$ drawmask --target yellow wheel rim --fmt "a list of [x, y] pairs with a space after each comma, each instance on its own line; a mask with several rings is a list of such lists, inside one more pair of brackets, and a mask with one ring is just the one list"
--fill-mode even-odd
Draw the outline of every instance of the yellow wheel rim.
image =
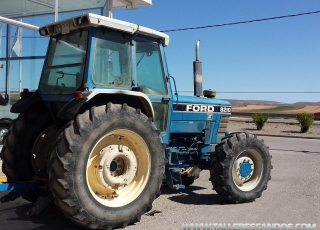
[[96, 144], [93, 148], [89, 156], [86, 169], [86, 178], [88, 187], [93, 197], [101, 204], [108, 207], [121, 207], [130, 203], [136, 199], [143, 191], [146, 186], [150, 173], [150, 169], [151, 159], [149, 150], [144, 140], [136, 133], [130, 130], [124, 129], [117, 129], [103, 136]]
[[239, 154], [234, 162], [232, 169], [232, 174], [233, 180], [236, 186], [242, 191], [250, 191], [254, 189], [260, 183], [263, 171], [263, 163], [262, 158], [258, 153], [257, 151], [252, 149], [247, 149], [249, 150], [244, 151]]

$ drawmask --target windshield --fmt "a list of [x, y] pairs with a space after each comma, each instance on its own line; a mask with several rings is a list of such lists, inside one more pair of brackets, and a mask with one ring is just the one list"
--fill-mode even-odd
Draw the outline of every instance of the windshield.
[[131, 87], [131, 73], [130, 50], [130, 45], [129, 38], [120, 33], [101, 28], [99, 28], [96, 38], [95, 57], [93, 76], [93, 83], [96, 85], [124, 88], [128, 88]]
[[79, 32], [63, 35], [53, 38], [51, 38], [49, 46], [47, 57], [42, 74], [40, 81], [39, 87], [40, 91], [44, 94], [71, 94], [81, 87], [84, 71], [88, 38], [88, 30]]
[[165, 79], [159, 46], [158, 44], [142, 40], [136, 40], [136, 66], [137, 86], [144, 88], [143, 92], [150, 95], [167, 95], [167, 90], [166, 86]]

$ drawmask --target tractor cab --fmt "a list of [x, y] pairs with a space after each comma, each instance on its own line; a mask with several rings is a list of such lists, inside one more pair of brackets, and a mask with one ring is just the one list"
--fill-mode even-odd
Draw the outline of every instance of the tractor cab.
[[165, 134], [168, 126], [169, 107], [172, 105], [171, 92], [167, 70], [163, 53], [163, 47], [168, 45], [170, 39], [166, 34], [137, 25], [110, 18], [92, 14], [89, 14], [45, 26], [40, 28], [40, 34], [44, 36], [50, 36], [50, 40], [46, 59], [39, 84], [39, 93], [42, 99], [58, 107], [57, 118], [62, 119], [70, 119], [78, 113], [92, 106], [102, 104], [106, 101], [117, 103], [125, 103], [136, 108], [140, 107], [143, 113], [152, 118], [156, 126], [162, 133], [163, 138], [168, 141], [169, 135]]

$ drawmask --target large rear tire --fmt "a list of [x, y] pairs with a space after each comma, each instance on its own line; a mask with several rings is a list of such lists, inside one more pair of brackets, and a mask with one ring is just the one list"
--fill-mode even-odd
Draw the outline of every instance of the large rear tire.
[[[48, 110], [45, 107], [28, 110], [27, 112], [20, 114], [18, 118], [14, 120], [8, 132], [4, 138], [4, 144], [1, 153], [2, 163], [3, 161], [2, 169], [7, 178], [7, 182], [22, 181], [31, 181], [35, 173], [42, 169], [45, 169], [45, 161], [49, 151], [50, 142], [56, 138], [56, 133], [52, 138], [53, 131], [53, 121]], [[36, 195], [30, 193], [24, 196], [25, 199], [34, 202], [36, 198]]]
[[212, 181], [213, 187], [217, 192], [221, 196], [230, 202], [234, 203], [249, 202], [253, 201], [261, 196], [262, 192], [267, 188], [267, 183], [271, 177], [270, 175], [272, 167], [271, 162], [271, 155], [269, 154], [268, 147], [260, 140], [257, 137], [247, 133], [235, 133], [224, 139], [215, 147], [215, 153], [211, 153], [210, 180]]
[[57, 205], [67, 217], [82, 227], [102, 229], [111, 229], [117, 227], [124, 227], [131, 223], [139, 221], [142, 214], [151, 209], [153, 200], [159, 195], [164, 173], [164, 149], [158, 132], [152, 122], [141, 112], [125, 105], [114, 105], [110, 103], [106, 106], [94, 107], [89, 111], [79, 115], [59, 136], [56, 147], [51, 156], [51, 170], [49, 175], [52, 192]]

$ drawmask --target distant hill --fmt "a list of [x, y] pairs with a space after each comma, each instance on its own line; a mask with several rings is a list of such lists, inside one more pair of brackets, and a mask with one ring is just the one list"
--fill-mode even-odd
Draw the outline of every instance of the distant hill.
[[305, 106], [309, 106], [307, 105], [314, 106], [312, 105], [316, 106], [320, 106], [320, 102], [297, 102], [291, 105]]
[[258, 100], [245, 100], [229, 99], [224, 99], [230, 102], [233, 106], [238, 106], [255, 105], [278, 105], [283, 104], [275, 101]]
[[320, 102], [305, 102], [287, 103], [283, 103], [274, 101], [260, 100], [247, 100], [229, 99], [223, 99], [228, 101], [234, 106], [238, 106], [255, 105], [273, 105], [277, 106], [284, 105], [304, 106], [320, 106]]

